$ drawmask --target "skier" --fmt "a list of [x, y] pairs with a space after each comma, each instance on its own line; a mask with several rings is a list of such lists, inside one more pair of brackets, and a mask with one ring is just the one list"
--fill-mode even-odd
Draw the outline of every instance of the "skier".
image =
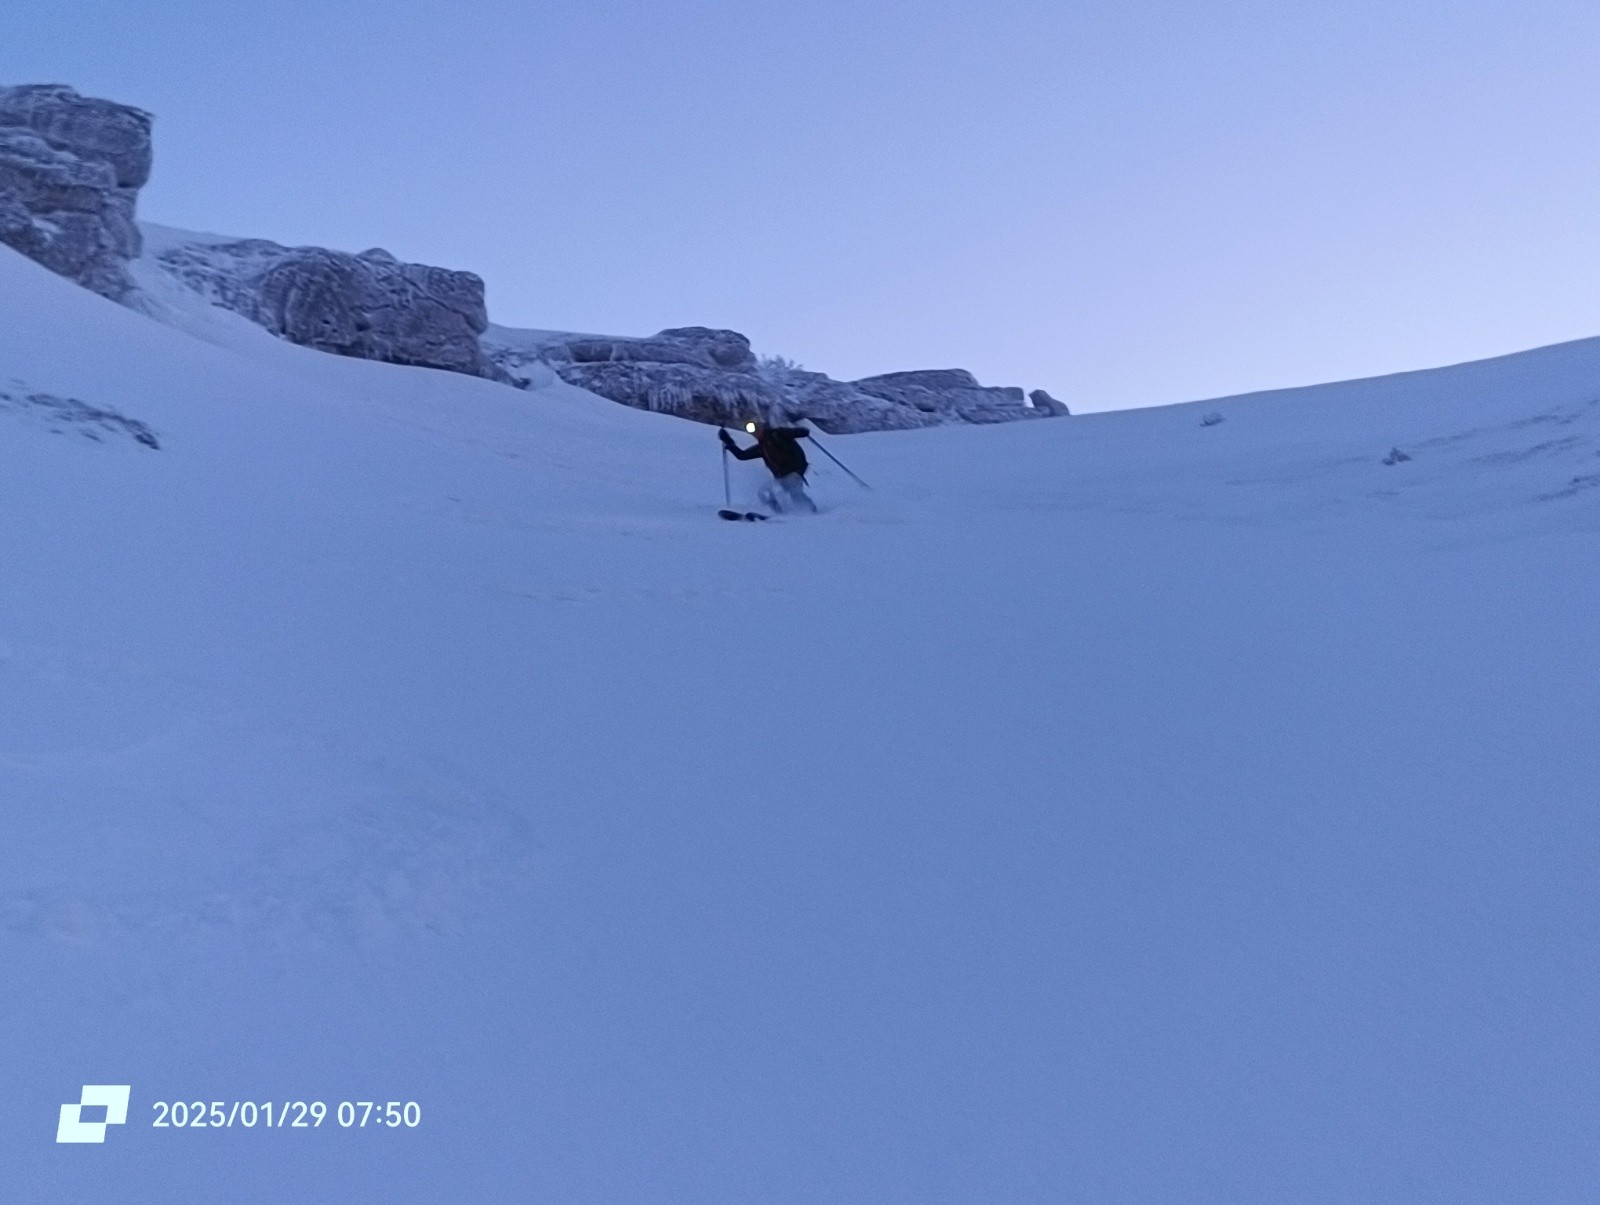
[[793, 510], [805, 510], [816, 514], [818, 507], [805, 491], [805, 475], [809, 466], [806, 454], [797, 441], [811, 433], [803, 427], [774, 427], [757, 420], [746, 424], [746, 431], [754, 435], [757, 443], [746, 449], [740, 449], [726, 429], [719, 428], [719, 436], [725, 449], [739, 460], [762, 459], [773, 476], [773, 481], [759, 491], [760, 499], [775, 512], [784, 513]]

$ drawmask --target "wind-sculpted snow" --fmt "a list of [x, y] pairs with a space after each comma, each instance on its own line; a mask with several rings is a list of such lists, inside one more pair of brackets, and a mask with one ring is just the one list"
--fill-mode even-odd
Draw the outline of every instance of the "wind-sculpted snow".
[[150, 115], [132, 107], [82, 96], [72, 89], [58, 84], [0, 88], [0, 240], [58, 273], [108, 297], [121, 298], [131, 288], [125, 265], [140, 254], [140, 233], [134, 219], [137, 191], [149, 178], [152, 153]]
[[290, 342], [341, 355], [480, 375], [492, 371], [480, 352], [479, 335], [488, 327], [483, 280], [471, 273], [403, 262], [379, 248], [355, 255], [314, 247], [286, 247], [261, 238], [170, 244], [156, 258], [165, 269], [218, 305], [234, 310]]

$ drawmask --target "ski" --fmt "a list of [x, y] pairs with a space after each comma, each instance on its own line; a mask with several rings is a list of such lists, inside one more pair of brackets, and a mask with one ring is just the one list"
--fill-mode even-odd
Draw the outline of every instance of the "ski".
[[729, 509], [719, 509], [718, 514], [720, 518], [730, 521], [764, 521], [770, 517], [760, 512], [751, 511], [745, 512]]

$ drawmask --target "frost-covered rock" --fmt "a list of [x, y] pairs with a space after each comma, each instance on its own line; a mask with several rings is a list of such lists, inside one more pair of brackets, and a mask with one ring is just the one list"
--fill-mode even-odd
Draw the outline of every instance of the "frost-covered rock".
[[983, 387], [969, 371], [959, 369], [903, 371], [858, 380], [852, 383], [866, 393], [927, 413], [971, 423], [1003, 422], [1040, 416], [1035, 408], [1028, 406], [1022, 388]]
[[1035, 409], [1041, 411], [1043, 416], [1070, 416], [1070, 411], [1066, 404], [1060, 401], [1042, 389], [1035, 389], [1028, 394], [1028, 398]]
[[670, 340], [677, 344], [695, 347], [716, 367], [742, 371], [753, 370], [758, 364], [747, 337], [735, 331], [694, 326], [681, 328], [671, 328], [660, 332], [658, 338]]
[[486, 353], [514, 383], [525, 383], [529, 363], [545, 363], [568, 383], [634, 407], [720, 425], [731, 425], [752, 416], [770, 414], [782, 405], [782, 394], [755, 373], [756, 361], [747, 338], [737, 332], [701, 327], [670, 328], [644, 338], [554, 334], [529, 342], [523, 332], [503, 332], [486, 340]]
[[826, 432], [843, 434], [879, 430], [899, 430], [933, 426], [945, 421], [937, 414], [920, 410], [860, 389], [855, 383], [838, 381], [824, 374], [791, 368], [783, 373], [780, 384], [788, 416], [809, 418]]
[[532, 365], [548, 365], [565, 381], [626, 405], [720, 425], [736, 425], [754, 416], [781, 422], [807, 417], [825, 432], [840, 433], [925, 427], [951, 422], [997, 422], [1067, 413], [1060, 403], [1028, 405], [1021, 390], [984, 388], [968, 373], [960, 370], [902, 373], [849, 383], [803, 369], [779, 357], [757, 359], [746, 336], [733, 331], [686, 326], [639, 338], [519, 332], [496, 328], [485, 340], [485, 352], [514, 383], [530, 384]]
[[649, 338], [620, 338], [580, 336], [548, 345], [546, 350], [552, 359], [576, 363], [598, 363], [620, 361], [691, 364], [715, 370], [750, 371], [757, 364], [748, 339], [738, 332], [699, 327], [666, 329]]
[[845, 383], [778, 358], [757, 358], [747, 337], [735, 331], [697, 326], [670, 328], [642, 338], [488, 327], [481, 280], [469, 273], [402, 263], [380, 248], [353, 255], [316, 248], [289, 248], [266, 240], [218, 238], [151, 226], [148, 259], [177, 281], [293, 342], [340, 354], [482, 375], [533, 390], [556, 378], [628, 406], [718, 425], [738, 425], [753, 417], [782, 422], [806, 417], [827, 433], [920, 428], [953, 422], [997, 422], [1067, 413], [1062, 405], [1029, 405], [1020, 389], [985, 388], [967, 371], [947, 370], [893, 374]]
[[315, 247], [290, 248], [264, 239], [173, 242], [155, 256], [163, 268], [219, 305], [239, 313], [288, 341], [341, 355], [483, 375], [498, 375], [480, 351], [479, 336], [488, 327], [483, 281], [473, 273], [404, 262], [378, 247], [356, 255]]
[[553, 365], [564, 381], [630, 406], [719, 425], [736, 425], [753, 416], [777, 414], [783, 406], [783, 395], [753, 374], [715, 370], [682, 363], [617, 361], [600, 363], [558, 363]]
[[134, 218], [137, 192], [149, 178], [152, 158], [151, 116], [136, 108], [83, 96], [65, 85], [27, 85], [0, 89], [0, 240], [56, 272], [108, 297], [122, 298], [132, 286], [125, 265], [140, 253], [140, 234]]
[[[1026, 400], [1021, 389], [984, 387], [963, 370], [906, 371], [844, 383], [777, 357], [758, 360], [747, 337], [735, 331], [695, 326], [669, 328], [645, 339], [501, 330], [489, 339], [484, 282], [472, 273], [401, 261], [379, 247], [355, 255], [316, 247], [288, 247], [263, 239], [227, 239], [149, 227], [155, 244], [147, 251], [135, 214], [136, 196], [152, 170], [151, 116], [137, 108], [82, 96], [63, 84], [0, 88], [0, 241], [95, 291], [151, 313], [162, 311], [152, 298], [175, 280], [291, 342], [336, 354], [485, 376], [534, 389], [556, 377], [623, 404], [727, 426], [756, 416], [777, 422], [806, 417], [828, 433], [911, 428], [954, 422], [987, 423], [1067, 414], [1066, 407], [1040, 390]], [[136, 288], [127, 266], [137, 258], [144, 288]]]
[[957, 423], [997, 423], [1067, 415], [1067, 407], [1037, 390], [1031, 406], [1020, 388], [984, 387], [966, 370], [920, 370], [886, 374], [849, 382], [836, 381], [822, 374], [791, 370], [784, 374], [783, 384], [790, 407], [815, 418], [824, 430], [843, 432], [902, 429]]

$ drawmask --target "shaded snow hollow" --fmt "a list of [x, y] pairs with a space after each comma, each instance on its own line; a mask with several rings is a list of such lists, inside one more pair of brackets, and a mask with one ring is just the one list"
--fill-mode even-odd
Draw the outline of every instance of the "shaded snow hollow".
[[[1597, 1105], [1594, 780], [1600, 340], [1427, 373], [1063, 422], [883, 433], [827, 441], [874, 489], [866, 493], [818, 457], [816, 520], [722, 525], [720, 455], [706, 429], [607, 403], [550, 378], [524, 395], [466, 376], [321, 355], [277, 340], [234, 315], [151, 294], [159, 325], [0, 250], [0, 966], [0, 1025], [12, 1038], [0, 1123], [7, 1200], [766, 1201], [1556, 1201], [1592, 1196]], [[417, 1100], [423, 1124], [400, 1132], [153, 1129], [157, 1100]], [[57, 1111], [85, 1082], [132, 1085], [130, 1119], [97, 1148], [53, 1145]], [[69, 401], [155, 438], [89, 437], [35, 397]]]

